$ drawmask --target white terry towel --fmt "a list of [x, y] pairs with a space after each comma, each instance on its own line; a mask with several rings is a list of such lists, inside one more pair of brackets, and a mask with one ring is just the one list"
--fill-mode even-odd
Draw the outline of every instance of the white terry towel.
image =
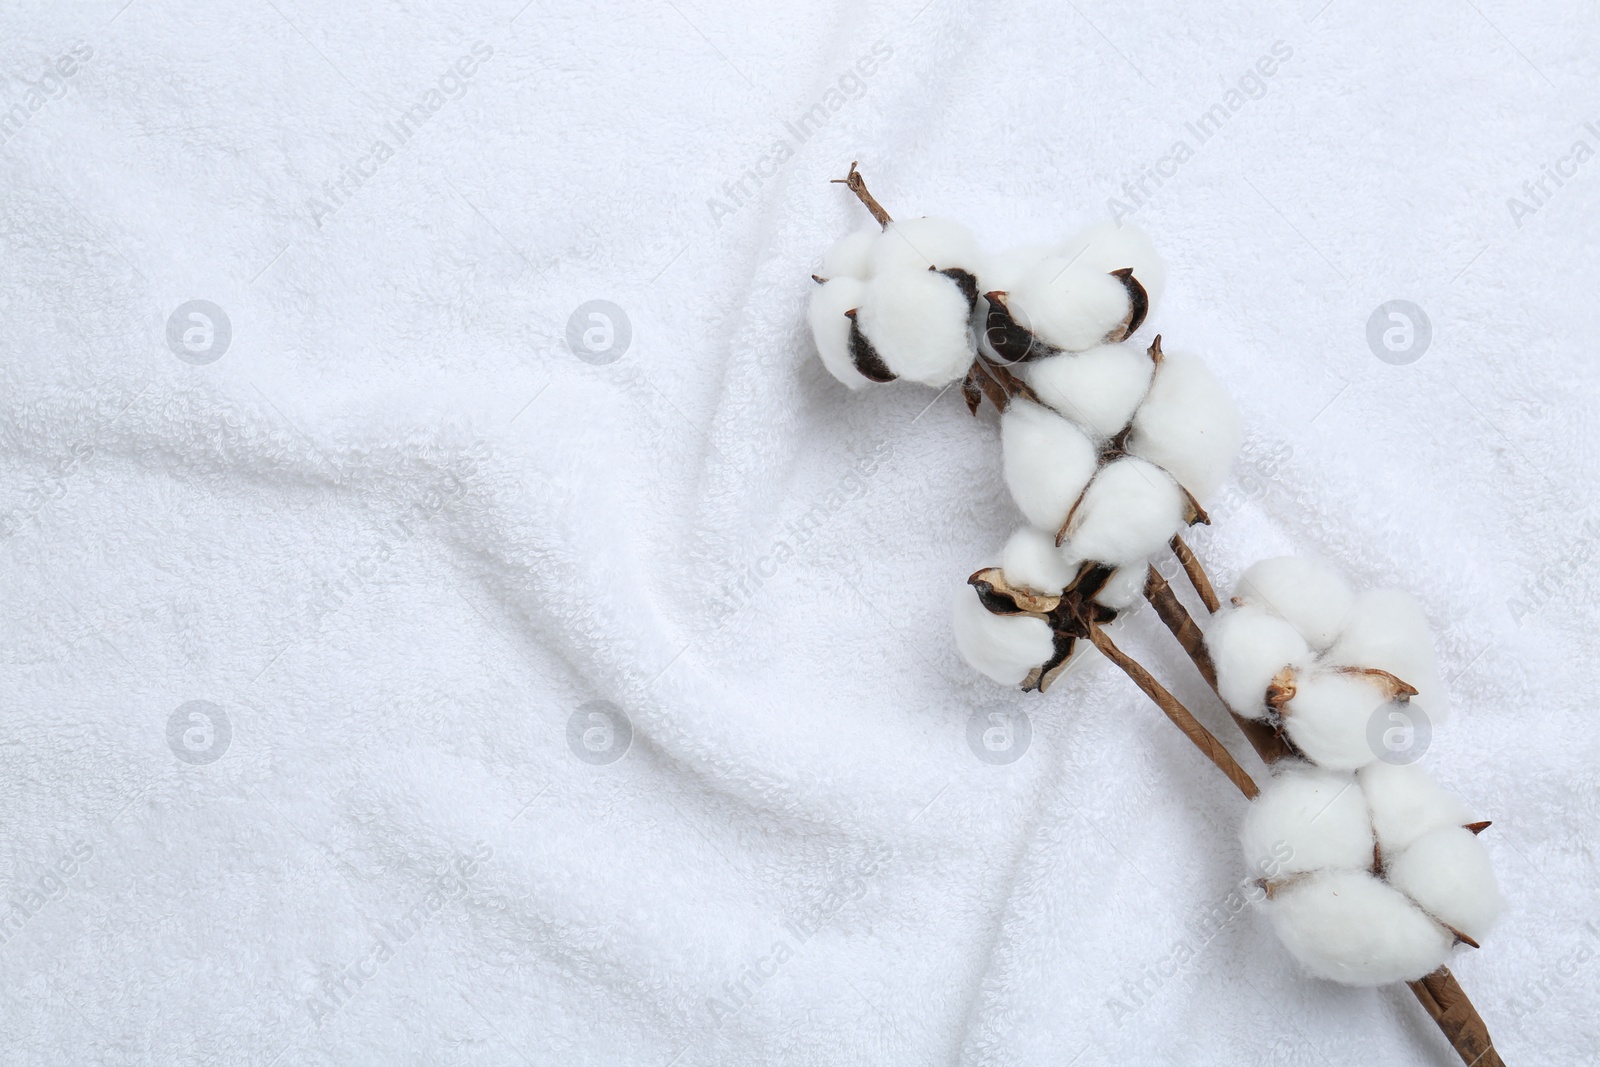
[[[995, 554], [1012, 525], [992, 419], [969, 419], [958, 397], [901, 386], [848, 396], [818, 366], [802, 328], [808, 277], [831, 240], [868, 220], [833, 179], [856, 158], [891, 212], [960, 217], [996, 249], [1130, 210], [1168, 255], [1173, 281], [1157, 330], [1204, 355], [1238, 397], [1253, 434], [1214, 529], [1195, 538], [1223, 585], [1263, 554], [1319, 553], [1366, 585], [1397, 577], [1428, 605], [1460, 713], [1432, 756], [1435, 773], [1480, 812], [1513, 913], [1459, 972], [1511, 1061], [1576, 1062], [1599, 1040], [1582, 988], [1551, 979], [1582, 946], [1592, 812], [1592, 421], [1594, 162], [1515, 219], [1503, 202], [1589, 137], [1579, 109], [1597, 34], [1562, 13], [1430, 4], [1402, 13], [1341, 0], [1322, 10], [1026, 5], [471, 4], [453, 7], [135, 0], [126, 6], [13, 4], [0, 16], [0, 514], [4, 621], [0, 742], [0, 1029], [9, 1062], [745, 1064], [1444, 1061], [1438, 1036], [1403, 992], [1351, 992], [1299, 977], [1255, 915], [1210, 918], [1235, 884], [1238, 799], [1125, 680], [1102, 667], [1037, 697], [997, 690], [959, 663], [946, 617], [950, 586]], [[1422, 360], [1391, 366], [1367, 349], [1367, 317], [1390, 298], [1424, 305], [1435, 333]], [[1221, 729], [1215, 706], [1149, 618], [1132, 619], [1127, 644]], [[1280, 40], [1294, 53], [1231, 108], [1228, 96]], [[623, 320], [573, 315], [594, 299], [622, 308]], [[1203, 141], [1187, 126], [1221, 102]]]

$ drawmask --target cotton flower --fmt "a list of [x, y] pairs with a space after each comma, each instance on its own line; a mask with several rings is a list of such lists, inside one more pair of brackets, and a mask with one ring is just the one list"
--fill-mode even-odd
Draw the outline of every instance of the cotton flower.
[[1386, 875], [1388, 881], [1439, 922], [1476, 941], [1486, 935], [1504, 908], [1489, 857], [1478, 837], [1471, 830], [1460, 827], [1442, 827], [1429, 831], [1387, 862]]
[[938, 388], [963, 377], [972, 361], [975, 350], [970, 324], [972, 305], [959, 283], [945, 275], [927, 269], [878, 271], [867, 283], [855, 323], [875, 354], [892, 375]]
[[1314, 975], [1345, 984], [1367, 986], [1417, 979], [1437, 969], [1446, 959], [1456, 938], [1409, 900], [1406, 895], [1365, 870], [1325, 869], [1305, 876], [1275, 891], [1264, 907], [1277, 934], [1290, 953]]
[[1367, 869], [1374, 861], [1374, 837], [1364, 796], [1351, 773], [1330, 771], [1297, 761], [1286, 761], [1248, 809], [1239, 834], [1246, 864], [1252, 871], [1268, 874], [1271, 879], [1327, 868]]
[[1449, 716], [1450, 706], [1439, 676], [1428, 622], [1420, 604], [1412, 595], [1400, 590], [1383, 589], [1364, 592], [1356, 597], [1344, 628], [1327, 654], [1332, 662], [1376, 668], [1391, 672], [1416, 688], [1419, 692], [1412, 702], [1423, 710], [1433, 723], [1443, 723]]
[[1116, 568], [1107, 580], [1101, 591], [1094, 597], [1097, 603], [1118, 611], [1125, 610], [1140, 600], [1148, 580], [1148, 565], [1131, 564]]
[[1009, 583], [1049, 595], [1059, 595], [1075, 576], [1056, 545], [1053, 535], [1033, 526], [1025, 526], [1017, 529], [1001, 551], [999, 565]]
[[998, 299], [991, 297], [991, 303], [999, 302], [1017, 325], [1054, 349], [1072, 352], [1087, 350], [1109, 339], [1120, 340], [1135, 310], [1125, 279], [1057, 256], [1049, 256], [1028, 269], [1011, 291]]
[[1355, 600], [1354, 594], [1342, 578], [1321, 563], [1300, 557], [1278, 557], [1257, 562], [1247, 569], [1238, 582], [1238, 594], [1241, 599], [1266, 609], [1291, 623], [1315, 650], [1326, 650], [1340, 634]]
[[1097, 562], [1114, 567], [1138, 562], [1164, 547], [1185, 524], [1185, 500], [1181, 490], [1164, 470], [1139, 458], [1123, 457], [1108, 463], [1094, 478], [1064, 530], [1062, 551], [1070, 563]]
[[861, 230], [838, 241], [824, 258], [820, 287], [813, 292], [808, 318], [818, 350], [828, 371], [850, 388], [902, 378], [941, 388], [964, 375], [977, 351], [971, 321], [977, 297], [976, 273], [981, 258], [975, 241], [964, 227], [947, 220], [924, 218], [892, 223], [881, 232]]
[[881, 231], [876, 228], [859, 230], [847, 235], [836, 242], [823, 257], [822, 277], [831, 280], [848, 277], [864, 281], [872, 276], [871, 262], [873, 250], [881, 235]]
[[1057, 254], [1068, 261], [1081, 263], [1107, 274], [1123, 269], [1129, 269], [1145, 291], [1151, 314], [1155, 310], [1163, 295], [1166, 277], [1165, 265], [1146, 233], [1136, 225], [1103, 223], [1088, 227], [1071, 236], [1059, 246]]
[[1200, 359], [1180, 352], [1162, 353], [1146, 397], [1134, 417], [1127, 450], [1166, 469], [1200, 501], [1208, 498], [1223, 483], [1242, 442], [1242, 427], [1236, 406]]
[[1392, 685], [1384, 677], [1333, 670], [1310, 670], [1297, 672], [1292, 684], [1292, 696], [1281, 705], [1281, 713], [1287, 734], [1295, 747], [1314, 763], [1324, 767], [1354, 771], [1373, 761], [1376, 757], [1368, 738], [1368, 726], [1375, 712], [1389, 704], [1396, 696]]
[[920, 273], [958, 268], [975, 274], [982, 261], [977, 242], [967, 228], [952, 220], [924, 217], [891, 222], [883, 231], [870, 250], [870, 269], [875, 276], [890, 273]]
[[1420, 978], [1441, 966], [1458, 938], [1475, 944], [1492, 926], [1504, 906], [1487, 853], [1471, 827], [1461, 825], [1465, 810], [1415, 766], [1399, 767], [1378, 763], [1356, 774], [1327, 770], [1296, 761], [1285, 766], [1252, 804], [1240, 832], [1244, 858], [1252, 871], [1268, 871], [1266, 912], [1284, 945], [1315, 975], [1357, 986]]
[[1244, 605], [1226, 609], [1216, 616], [1206, 638], [1215, 666], [1220, 695], [1233, 711], [1247, 718], [1267, 718], [1270, 712], [1266, 699], [1275, 679], [1284, 672], [1302, 669], [1311, 663], [1312, 651], [1302, 635], [1285, 620], [1253, 606]]
[[1055, 641], [1049, 624], [1039, 618], [1023, 615], [997, 615], [986, 609], [972, 585], [963, 584], [955, 593], [953, 604], [954, 629], [958, 650], [969, 665], [1002, 685], [1013, 686], [1022, 683], [1031, 671], [1051, 658], [1055, 650]]
[[1441, 827], [1462, 826], [1472, 820], [1469, 811], [1461, 801], [1438, 785], [1420, 764], [1394, 764], [1375, 760], [1357, 774], [1371, 814], [1373, 828], [1384, 853], [1396, 855], [1424, 835]]
[[1066, 352], [1023, 365], [1023, 376], [1043, 402], [1097, 436], [1107, 438], [1115, 436], [1127, 426], [1150, 386], [1155, 364], [1142, 347], [1125, 344], [1097, 345], [1082, 352]]
[[1031, 524], [1055, 535], [1095, 474], [1100, 453], [1084, 431], [1059, 414], [1027, 400], [1016, 399], [1000, 419], [1004, 480], [1019, 509]]
[[[1239, 714], [1258, 718], [1282, 714], [1287, 734], [1313, 761], [1352, 770], [1381, 756], [1366, 735], [1373, 715], [1388, 704], [1403, 721], [1415, 721], [1419, 713], [1432, 722], [1441, 721], [1449, 709], [1438, 674], [1426, 619], [1417, 600], [1398, 590], [1376, 590], [1353, 595], [1339, 578], [1318, 564], [1285, 558], [1259, 562], [1241, 580], [1235, 601], [1259, 620], [1251, 623], [1237, 622], [1232, 611], [1217, 616], [1208, 639], [1225, 701]], [[1297, 655], [1284, 676], [1273, 675], [1262, 686], [1262, 671], [1289, 647], [1301, 647], [1286, 635], [1295, 633], [1311, 655]]]
[[985, 353], [1005, 363], [1050, 356], [1060, 351], [1079, 352], [1109, 341], [1120, 341], [1136, 330], [1159, 300], [1165, 281], [1165, 267], [1145, 234], [1136, 227], [1103, 225], [1088, 227], [1056, 245], [1026, 245], [990, 257], [978, 275], [991, 306], [985, 338]]

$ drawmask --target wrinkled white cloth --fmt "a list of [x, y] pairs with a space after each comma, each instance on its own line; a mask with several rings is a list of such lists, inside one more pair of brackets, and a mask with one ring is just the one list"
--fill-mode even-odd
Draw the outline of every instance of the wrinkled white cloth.
[[[1252, 559], [1297, 551], [1324, 557], [1362, 587], [1394, 581], [1418, 593], [1435, 625], [1457, 715], [1428, 756], [1431, 771], [1478, 813], [1511, 909], [1484, 947], [1453, 964], [1512, 1063], [1583, 1063], [1594, 1046], [1594, 663], [1595, 263], [1600, 115], [1583, 111], [1600, 33], [1584, 11], [1444, 4], [1284, 8], [946, 3], [791, 5], [480, 3], [452, 6], [20, 2], [0, 14], [0, 582], [7, 610], [0, 656], [0, 1059], [15, 1063], [1027, 1064], [1452, 1062], [1440, 1036], [1403, 989], [1347, 990], [1300, 976], [1258, 914], [1229, 912], [1243, 801], [1126, 680], [1100, 663], [1035, 696], [998, 689], [959, 662], [947, 617], [951, 584], [995, 557], [1013, 526], [992, 415], [970, 419], [958, 395], [901, 385], [851, 394], [825, 374], [806, 336], [803, 307], [823, 250], [867, 217], [836, 179], [855, 158], [889, 212], [960, 218], [993, 250], [1130, 212], [1168, 258], [1171, 282], [1153, 329], [1204, 358], [1239, 401], [1250, 431], [1241, 464], [1194, 542], [1225, 588]], [[1245, 756], [1215, 703], [1147, 611], [1127, 620], [1122, 639]], [[1391, 299], [1425, 308], [1432, 343], [1415, 363], [1383, 362], [1368, 348], [1368, 318]]]

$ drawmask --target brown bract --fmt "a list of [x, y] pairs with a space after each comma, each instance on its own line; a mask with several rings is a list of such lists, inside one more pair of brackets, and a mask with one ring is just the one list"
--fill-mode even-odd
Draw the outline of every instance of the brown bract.
[[875, 383], [886, 383], [895, 380], [897, 376], [886, 364], [860, 328], [858, 318], [858, 309], [852, 309], [844, 313], [851, 319], [851, 328], [849, 338], [849, 349], [852, 361], [858, 372]]
[[1092, 628], [1115, 619], [1116, 611], [1098, 603], [1094, 599], [1103, 589], [1112, 569], [1096, 564], [1085, 564], [1072, 583], [1059, 595], [1042, 593], [1009, 583], [1001, 569], [992, 567], [979, 570], [969, 577], [968, 583], [973, 586], [983, 606], [993, 614], [1004, 616], [1023, 616], [1041, 619], [1051, 627], [1054, 645], [1052, 656], [1030, 672], [1021, 685], [1022, 690], [1044, 692], [1061, 675], [1079, 640], [1090, 637]]
[[1403, 698], [1408, 699], [1418, 694], [1417, 689], [1390, 672], [1375, 668], [1344, 666], [1336, 668], [1337, 673], [1364, 676], [1374, 682], [1386, 695], [1386, 699], [1391, 702]]
[[1148, 313], [1149, 307], [1148, 294], [1143, 285], [1134, 276], [1132, 268], [1121, 268], [1110, 273], [1122, 282], [1127, 292], [1130, 308], [1129, 312], [1118, 329], [1107, 335], [1107, 341], [1119, 342], [1136, 332], [1143, 323]]

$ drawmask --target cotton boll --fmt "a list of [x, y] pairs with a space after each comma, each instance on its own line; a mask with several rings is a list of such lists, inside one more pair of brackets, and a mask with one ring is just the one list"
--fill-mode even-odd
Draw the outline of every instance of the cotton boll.
[[1473, 816], [1461, 801], [1438, 785], [1420, 764], [1393, 764], [1377, 760], [1363, 768], [1358, 775], [1378, 840], [1385, 854], [1394, 855], [1407, 848], [1421, 837], [1439, 828], [1464, 826]]
[[976, 273], [982, 259], [976, 240], [967, 228], [952, 220], [924, 217], [890, 222], [871, 249], [869, 268], [874, 276], [892, 272], [909, 273], [949, 269], [963, 269]]
[[1314, 649], [1325, 650], [1336, 640], [1354, 603], [1354, 594], [1342, 578], [1327, 567], [1315, 561], [1300, 557], [1281, 557], [1257, 562], [1246, 571], [1237, 585], [1240, 597], [1265, 607], [1294, 625]]
[[1015, 531], [1002, 550], [999, 565], [1008, 583], [1051, 595], [1058, 595], [1075, 577], [1074, 571], [1068, 567], [1054, 541], [1054, 535], [1028, 525]]
[[979, 272], [981, 292], [1011, 292], [1025, 275], [1053, 252], [1051, 246], [1043, 244], [1032, 244], [1018, 247], [988, 256], [984, 261]]
[[1274, 677], [1285, 667], [1304, 668], [1312, 659], [1311, 649], [1297, 630], [1284, 620], [1252, 606], [1225, 609], [1216, 616], [1206, 636], [1206, 644], [1212, 656], [1216, 670], [1220, 695], [1230, 708], [1242, 716], [1259, 719], [1267, 717], [1266, 692]]
[[1078, 352], [1098, 345], [1128, 316], [1130, 309], [1129, 293], [1120, 278], [1053, 255], [1035, 264], [1008, 293], [1007, 306], [1016, 322], [1043, 341], [1067, 351]]
[[824, 256], [821, 275], [825, 280], [847, 277], [865, 280], [871, 276], [871, 254], [881, 235], [878, 229], [862, 229], [847, 235], [836, 242]]
[[1084, 264], [1104, 273], [1131, 267], [1134, 276], [1146, 290], [1152, 312], [1163, 293], [1166, 276], [1165, 265], [1145, 231], [1134, 225], [1105, 223], [1089, 227], [1067, 239], [1056, 253], [1062, 258]]
[[846, 313], [859, 307], [865, 294], [865, 285], [853, 276], [836, 277], [813, 289], [808, 310], [808, 320], [818, 352], [827, 370], [837, 379], [854, 390], [872, 383], [856, 369], [850, 353], [850, 335], [853, 323]]
[[1363, 871], [1321, 871], [1277, 890], [1265, 908], [1279, 937], [1291, 954], [1316, 976], [1354, 986], [1371, 986], [1418, 979], [1442, 965], [1453, 946], [1454, 938], [1395, 889]]
[[1398, 856], [1387, 860], [1386, 875], [1388, 881], [1434, 918], [1473, 939], [1481, 940], [1498, 918], [1504, 905], [1487, 851], [1472, 831], [1458, 827], [1444, 827], [1425, 834]]
[[961, 378], [967, 371], [976, 353], [970, 328], [970, 306], [954, 280], [929, 270], [879, 272], [868, 284], [856, 321], [884, 364], [898, 377], [939, 388]]
[[1132, 345], [1110, 343], [1074, 353], [1066, 352], [1023, 365], [1023, 375], [1042, 401], [1101, 437], [1113, 437], [1127, 425], [1150, 385], [1154, 364], [1144, 349]]
[[1334, 663], [1386, 670], [1419, 690], [1412, 700], [1436, 725], [1449, 716], [1450, 706], [1438, 673], [1429, 625], [1420, 603], [1408, 593], [1394, 589], [1364, 591], [1356, 597], [1341, 634], [1328, 651], [1327, 659]]
[[1093, 561], [1116, 567], [1141, 561], [1162, 548], [1184, 527], [1186, 502], [1177, 484], [1162, 469], [1134, 457], [1122, 457], [1106, 465], [1090, 484], [1075, 515], [1062, 551], [1070, 563]]
[[1149, 391], [1133, 419], [1127, 450], [1168, 470], [1196, 499], [1205, 500], [1223, 483], [1240, 447], [1244, 431], [1236, 405], [1200, 359], [1180, 352], [1166, 353], [1157, 367]]
[[1368, 869], [1374, 861], [1374, 842], [1365, 800], [1351, 773], [1326, 771], [1300, 762], [1287, 762], [1247, 809], [1241, 830], [1241, 842], [1247, 864], [1255, 875], [1271, 878], [1323, 868]]
[[1126, 609], [1141, 599], [1148, 579], [1148, 565], [1141, 562], [1119, 567], [1113, 572], [1095, 598], [1095, 602], [1119, 611]]
[[958, 650], [970, 666], [1002, 685], [1019, 685], [1032, 669], [1048, 661], [1054, 654], [1054, 638], [1049, 625], [1040, 619], [1029, 616], [1002, 616], [991, 613], [980, 601], [975, 589], [964, 583], [955, 594], [953, 608], [954, 629]]
[[1294, 695], [1282, 708], [1286, 733], [1297, 748], [1316, 764], [1333, 769], [1354, 771], [1378, 758], [1368, 739], [1368, 725], [1374, 713], [1389, 704], [1389, 695], [1369, 677], [1332, 671], [1303, 672], [1297, 676]]
[[1028, 521], [1053, 536], [1094, 474], [1099, 452], [1083, 431], [1061, 416], [1037, 404], [1018, 398], [1011, 403], [1001, 419], [1004, 478], [1014, 500]]

